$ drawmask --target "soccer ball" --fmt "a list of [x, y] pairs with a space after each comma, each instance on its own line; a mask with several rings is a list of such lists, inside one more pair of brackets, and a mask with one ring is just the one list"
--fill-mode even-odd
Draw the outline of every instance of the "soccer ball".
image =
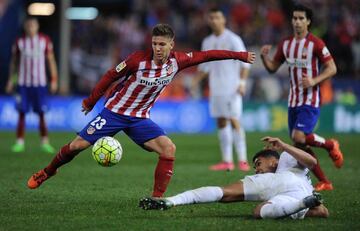
[[112, 137], [106, 136], [97, 140], [93, 146], [92, 151], [92, 155], [93, 157], [101, 166], [108, 167], [112, 166], [118, 163], [122, 157], [123, 150], [121, 145], [118, 140]]

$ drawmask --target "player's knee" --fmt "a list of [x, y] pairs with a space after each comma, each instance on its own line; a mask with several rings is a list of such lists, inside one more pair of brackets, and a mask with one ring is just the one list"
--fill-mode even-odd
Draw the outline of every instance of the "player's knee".
[[168, 143], [162, 147], [162, 151], [160, 152], [160, 156], [173, 158], [174, 156], [175, 158], [176, 147], [174, 143], [170, 142]]
[[91, 144], [87, 141], [82, 139], [77, 139], [73, 140], [70, 144], [70, 150], [73, 151], [80, 151], [85, 149], [89, 147], [90, 145]]
[[221, 128], [225, 128], [227, 124], [227, 120], [224, 118], [220, 118], [217, 120], [217, 124], [218, 128], [223, 129]]
[[176, 145], [175, 144], [171, 142], [170, 144], [169, 144], [165, 147], [166, 151], [164, 152], [169, 153], [167, 154], [173, 157], [175, 156], [176, 149]]
[[292, 134], [292, 137], [291, 137], [294, 143], [303, 144], [305, 144], [305, 136], [303, 134], [296, 133]]

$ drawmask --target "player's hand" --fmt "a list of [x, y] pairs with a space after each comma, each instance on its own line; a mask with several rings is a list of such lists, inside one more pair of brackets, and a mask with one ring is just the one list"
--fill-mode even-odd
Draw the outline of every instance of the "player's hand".
[[246, 62], [252, 64], [255, 62], [256, 56], [255, 52], [248, 52], [248, 56]]
[[262, 57], [264, 57], [268, 56], [272, 47], [272, 45], [267, 45], [269, 44], [262, 46], [260, 50], [260, 53]]
[[242, 84], [240, 84], [237, 90], [237, 91], [241, 96], [245, 96], [246, 92], [246, 85]]
[[283, 152], [284, 150], [284, 146], [286, 145], [283, 141], [278, 138], [274, 137], [266, 136], [267, 137], [263, 137], [261, 140], [265, 142], [265, 149], [268, 149], [279, 152]]
[[83, 100], [82, 103], [82, 107], [81, 111], [84, 112], [85, 116], [86, 115], [93, 109], [90, 109], [86, 106], [84, 101], [86, 100]]
[[13, 91], [13, 82], [12, 81], [8, 81], [6, 87], [5, 91], [7, 94], [11, 94]]
[[314, 80], [313, 79], [313, 78], [308, 77], [304, 72], [302, 75], [302, 84], [304, 89], [315, 86], [316, 84]]
[[50, 90], [51, 94], [55, 94], [57, 92], [58, 86], [57, 82], [53, 81], [55, 82], [51, 82], [50, 86]]

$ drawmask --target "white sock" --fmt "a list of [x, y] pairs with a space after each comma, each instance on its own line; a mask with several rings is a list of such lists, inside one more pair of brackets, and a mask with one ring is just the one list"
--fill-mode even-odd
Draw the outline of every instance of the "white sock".
[[22, 138], [18, 138], [16, 141], [16, 143], [20, 145], [24, 145], [24, 139]]
[[233, 162], [232, 145], [232, 132], [229, 124], [227, 126], [218, 130], [218, 135], [220, 143], [220, 147], [222, 155], [222, 160], [225, 162]]
[[302, 200], [297, 200], [299, 201], [290, 201], [286, 203], [274, 203], [266, 204], [261, 208], [260, 212], [260, 216], [263, 218], [279, 218], [291, 215], [292, 214], [299, 212], [301, 210], [306, 208]]
[[247, 154], [246, 139], [245, 132], [242, 126], [238, 132], [236, 129], [233, 129], [234, 145], [238, 156], [238, 160], [241, 161], [247, 161]]
[[223, 192], [221, 188], [219, 187], [213, 186], [209, 186], [207, 187], [203, 187], [192, 190], [186, 191], [177, 195], [170, 197], [165, 198], [170, 201], [174, 206], [198, 203], [202, 203], [215, 202], [220, 201], [223, 196]]
[[47, 136], [43, 137], [41, 137], [41, 144], [48, 144], [49, 142], [49, 140]]

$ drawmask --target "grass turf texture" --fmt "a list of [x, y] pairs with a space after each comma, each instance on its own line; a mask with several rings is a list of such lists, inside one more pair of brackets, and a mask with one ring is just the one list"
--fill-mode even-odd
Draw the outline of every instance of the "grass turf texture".
[[[156, 154], [144, 151], [123, 135], [117, 136], [124, 148], [124, 155], [120, 163], [110, 168], [101, 167], [91, 158], [90, 149], [83, 152], [69, 164], [61, 168], [57, 175], [42, 185], [39, 189], [31, 190], [25, 186], [30, 175], [42, 168], [52, 159], [52, 155], [41, 152], [37, 133], [27, 133], [26, 138], [26, 152], [18, 154], [9, 152], [14, 140], [14, 133], [2, 132], [0, 136], [0, 174], [0, 230], [347, 230], [360, 230], [360, 179], [360, 158], [359, 147], [360, 135], [324, 134], [328, 137], [334, 136], [339, 139], [342, 149], [345, 154], [345, 166], [339, 170], [335, 168], [323, 150], [316, 149], [324, 170], [333, 183], [336, 190], [322, 193], [331, 216], [327, 219], [308, 218], [299, 222], [290, 219], [274, 220], [256, 220], [251, 217], [252, 211], [257, 203], [253, 202], [224, 204], [216, 203], [178, 207], [165, 211], [144, 211], [137, 207], [140, 198], [152, 194], [153, 174], [157, 159]], [[220, 159], [217, 137], [213, 135], [170, 135], [177, 146], [177, 156], [174, 175], [166, 195], [172, 195], [190, 189], [210, 185], [225, 185], [241, 178], [245, 175], [238, 170], [231, 172], [210, 172], [207, 167]], [[261, 147], [260, 138], [265, 134], [248, 132], [247, 137], [249, 156]], [[74, 133], [50, 133], [52, 143], [57, 149], [74, 137]], [[270, 134], [279, 136], [288, 142], [287, 134]]]

